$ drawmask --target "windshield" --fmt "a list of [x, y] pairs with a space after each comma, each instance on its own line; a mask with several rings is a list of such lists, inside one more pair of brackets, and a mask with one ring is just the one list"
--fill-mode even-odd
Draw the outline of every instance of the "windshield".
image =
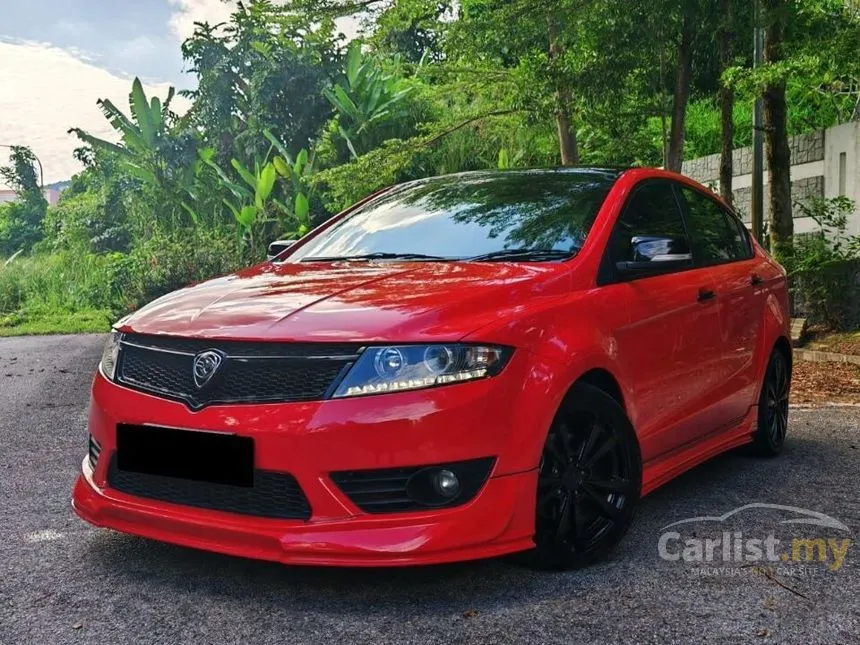
[[512, 261], [552, 261], [571, 257], [580, 249], [607, 194], [618, 176], [616, 172], [597, 170], [547, 171], [480, 173], [434, 178], [393, 190], [366, 204], [290, 256], [289, 261], [310, 261], [330, 259], [418, 259], [447, 260], [508, 258]]

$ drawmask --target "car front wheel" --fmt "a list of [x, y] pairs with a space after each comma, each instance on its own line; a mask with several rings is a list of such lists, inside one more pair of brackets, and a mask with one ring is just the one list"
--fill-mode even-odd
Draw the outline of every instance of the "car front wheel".
[[541, 569], [573, 569], [583, 567], [602, 557], [619, 542], [631, 524], [641, 489], [641, 458], [636, 435], [621, 405], [603, 391], [586, 384], [577, 384], [569, 392], [556, 416], [548, 434], [540, 463], [537, 495], [535, 549], [527, 554], [529, 563]]

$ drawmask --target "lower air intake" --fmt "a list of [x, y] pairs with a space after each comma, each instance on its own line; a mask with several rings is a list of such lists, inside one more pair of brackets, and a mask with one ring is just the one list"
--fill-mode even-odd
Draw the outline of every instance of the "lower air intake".
[[[374, 514], [418, 511], [436, 508], [449, 508], [465, 504], [474, 498], [488, 479], [496, 458], [483, 458], [474, 460], [452, 463], [378, 470], [347, 471], [332, 473], [331, 478], [356, 506], [365, 512]], [[458, 484], [458, 491], [448, 498], [433, 488], [434, 477], [445, 471], [455, 474]]]

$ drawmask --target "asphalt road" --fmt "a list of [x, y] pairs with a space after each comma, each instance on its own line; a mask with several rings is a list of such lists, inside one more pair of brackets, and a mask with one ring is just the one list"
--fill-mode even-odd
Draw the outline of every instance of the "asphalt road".
[[[503, 560], [409, 570], [334, 570], [286, 567], [209, 554], [91, 528], [74, 517], [69, 505], [70, 488], [85, 450], [85, 420], [88, 384], [100, 352], [101, 336], [0, 338], [0, 643], [110, 643], [422, 643], [860, 643], [860, 546], [852, 545], [837, 572], [817, 562], [768, 572], [732, 565], [720, 575], [696, 575], [695, 563], [665, 561], [658, 556], [658, 540], [665, 525], [693, 516], [720, 515], [746, 503], [761, 502], [801, 507], [834, 516], [851, 531], [779, 523], [786, 516], [770, 511], [747, 511], [736, 516], [744, 535], [764, 537], [774, 531], [791, 536], [821, 535], [853, 539], [860, 531], [860, 409], [793, 410], [789, 439], [782, 457], [767, 462], [735, 454], [721, 457], [683, 476], [643, 501], [634, 527], [609, 561], [584, 571], [559, 574], [535, 573]], [[685, 525], [685, 535], [719, 535], [711, 525]]]

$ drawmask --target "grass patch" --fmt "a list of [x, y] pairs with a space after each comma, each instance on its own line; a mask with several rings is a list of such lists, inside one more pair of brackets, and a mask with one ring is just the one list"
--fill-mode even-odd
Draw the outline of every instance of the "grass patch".
[[107, 331], [111, 323], [164, 294], [214, 276], [228, 274], [254, 261], [253, 257], [245, 257], [241, 241], [232, 233], [228, 235], [222, 231], [199, 232], [189, 231], [174, 235], [153, 237], [130, 252], [97, 254], [67, 250], [18, 256], [6, 261], [0, 258], [0, 335], [102, 332]]
[[0, 336], [43, 334], [107, 332], [114, 317], [110, 303], [110, 277], [108, 273], [108, 257], [68, 253], [16, 258], [7, 264], [0, 260]]
[[51, 313], [38, 314], [31, 318], [24, 314], [16, 314], [0, 316], [0, 337], [24, 335], [59, 334], [92, 333], [105, 333], [109, 331], [112, 319], [111, 313], [106, 310]]

